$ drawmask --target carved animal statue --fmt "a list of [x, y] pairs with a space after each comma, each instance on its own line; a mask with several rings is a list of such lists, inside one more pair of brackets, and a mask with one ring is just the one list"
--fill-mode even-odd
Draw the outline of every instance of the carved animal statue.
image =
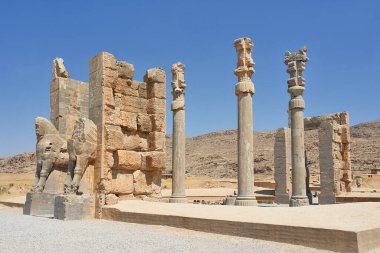
[[31, 190], [33, 192], [43, 192], [47, 179], [53, 169], [54, 166], [57, 162], [62, 163], [67, 163], [68, 158], [67, 153], [67, 144], [66, 140], [60, 137], [59, 133], [52, 123], [48, 120], [41, 117], [37, 117], [35, 121], [36, 132], [37, 142], [36, 149], [37, 163], [35, 177], [35, 182]]
[[72, 139], [68, 141], [69, 162], [68, 165], [68, 176], [65, 183], [64, 190], [65, 194], [76, 194], [78, 191], [81, 179], [87, 168], [89, 164], [93, 163], [96, 157], [97, 143], [97, 128], [95, 124], [90, 120], [86, 118], [81, 118], [75, 122], [75, 124]]

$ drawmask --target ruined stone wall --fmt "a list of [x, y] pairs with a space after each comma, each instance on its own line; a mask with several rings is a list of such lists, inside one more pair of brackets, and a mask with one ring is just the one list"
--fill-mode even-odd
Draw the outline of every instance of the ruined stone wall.
[[88, 118], [89, 104], [89, 88], [88, 83], [86, 83], [68, 78], [58, 77], [52, 79], [50, 86], [50, 104], [51, 108], [50, 117], [52, 123], [58, 130], [61, 136], [66, 139], [70, 139], [72, 135], [75, 123], [80, 117], [84, 117]]
[[[318, 129], [319, 143], [319, 158], [321, 193], [319, 196], [319, 204], [330, 204], [335, 203], [337, 195], [351, 191], [351, 182], [352, 178], [351, 171], [349, 113], [347, 112], [341, 112], [313, 117], [304, 118], [304, 126], [305, 130], [313, 130]], [[291, 183], [291, 171], [288, 169], [291, 168], [290, 144], [290, 132], [288, 128], [281, 128], [276, 133], [274, 151], [275, 175], [276, 189], [275, 193], [276, 197], [276, 203], [286, 203], [287, 195], [291, 188], [288, 183]]]
[[[63, 60], [59, 58], [53, 60], [53, 76], [50, 85], [50, 120], [57, 130], [62, 138], [67, 141], [72, 138], [75, 122], [82, 117], [88, 117], [89, 107], [89, 88], [88, 83], [68, 78], [70, 77], [63, 64]], [[60, 164], [56, 163], [46, 182], [44, 192], [51, 193], [63, 193], [63, 187], [67, 173], [67, 163], [65, 162]], [[85, 193], [94, 191], [93, 182], [93, 174], [91, 167], [85, 174], [80, 190]]]
[[96, 177], [100, 199], [100, 204], [114, 204], [119, 198], [124, 199], [138, 197], [161, 197], [161, 174], [165, 167], [165, 137], [166, 127], [165, 123], [166, 93], [166, 74], [161, 68], [149, 69], [144, 77], [144, 82], [133, 81], [134, 71], [133, 65], [123, 61], [117, 61], [113, 55], [104, 52], [97, 55], [90, 60], [90, 102], [89, 117], [98, 127], [98, 151], [95, 165]]
[[328, 204], [335, 203], [336, 199], [335, 196], [339, 195], [345, 192], [351, 192], [351, 188], [352, 176], [351, 171], [350, 148], [349, 116], [349, 115], [346, 111], [345, 113], [340, 113], [332, 120], [325, 121], [320, 124], [318, 133], [320, 146], [319, 154], [320, 158], [320, 165], [321, 193], [319, 197], [319, 204]]
[[291, 194], [292, 189], [291, 184], [291, 133], [290, 128], [281, 128], [277, 130], [275, 135], [274, 156], [274, 164], [275, 194], [275, 202], [279, 204], [289, 204], [289, 201]]

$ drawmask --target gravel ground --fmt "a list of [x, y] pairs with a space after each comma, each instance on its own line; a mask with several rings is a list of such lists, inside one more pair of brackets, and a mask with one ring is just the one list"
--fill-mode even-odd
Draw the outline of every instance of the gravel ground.
[[22, 215], [22, 210], [18, 208], [0, 207], [0, 252], [4, 253], [13, 252], [36, 252], [40, 253], [47, 252], [66, 252], [70, 253], [91, 252], [161, 252], [240, 252], [323, 252], [323, 251], [305, 247], [245, 238], [212, 234], [162, 226], [155, 226], [100, 220], [65, 221]]

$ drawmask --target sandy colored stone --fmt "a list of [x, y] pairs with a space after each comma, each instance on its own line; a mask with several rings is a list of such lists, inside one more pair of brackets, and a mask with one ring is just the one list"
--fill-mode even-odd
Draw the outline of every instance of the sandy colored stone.
[[166, 97], [166, 87], [165, 83], [148, 83], [147, 88], [147, 93], [148, 99], [153, 98], [158, 98], [165, 99]]
[[123, 143], [124, 136], [121, 130], [120, 126], [107, 125], [105, 126], [106, 138], [106, 149], [111, 151], [114, 150], [123, 149], [124, 147], [124, 141]]
[[165, 71], [161, 68], [151, 68], [153, 69], [148, 69], [144, 77], [144, 82], [151, 83], [151, 82], [156, 83], [166, 83], [166, 76]]
[[118, 169], [125, 170], [136, 170], [141, 168], [141, 155], [140, 153], [135, 151], [121, 150], [117, 150], [115, 157], [115, 165]]
[[152, 131], [152, 124], [150, 115], [145, 114], [141, 113], [139, 113], [137, 117], [137, 122], [138, 130], [142, 132], [148, 132], [148, 133]]
[[105, 104], [111, 106], [115, 106], [114, 98], [113, 93], [113, 92], [112, 88], [106, 87], [105, 86], [103, 90], [104, 92], [104, 96]]
[[151, 115], [152, 129], [152, 131], [161, 132], [166, 132], [166, 123], [165, 114], [153, 114], [155, 115]]
[[116, 173], [115, 173], [114, 177], [111, 181], [112, 188], [111, 192], [117, 194], [128, 194], [133, 193], [134, 189], [133, 179], [133, 175], [131, 174], [127, 174], [119, 172], [118, 172]]
[[149, 132], [148, 139], [149, 149], [152, 150], [161, 151], [165, 149], [165, 144], [166, 138], [165, 133], [159, 132], [151, 132], [150, 134]]
[[122, 111], [140, 113], [144, 113], [146, 110], [146, 102], [144, 101], [145, 99], [137, 97], [131, 96], [125, 96], [122, 100]]
[[134, 150], [143, 151], [147, 151], [148, 149], [148, 144], [147, 139], [140, 137], [139, 135], [133, 134], [134, 135], [130, 135], [124, 136], [124, 148], [128, 150]]
[[70, 78], [70, 76], [64, 64], [64, 60], [61, 58], [55, 58], [53, 61], [53, 69], [52, 67], [53, 72], [52, 77], [53, 79], [56, 78], [60, 77], [65, 78]]
[[127, 79], [132, 79], [135, 73], [135, 70], [133, 65], [124, 61], [118, 61], [117, 64], [118, 75], [120, 78]]
[[147, 112], [150, 114], [164, 114], [166, 109], [166, 101], [165, 99], [155, 98], [150, 98], [152, 99], [148, 99], [147, 108]]
[[122, 125], [122, 119], [121, 112], [118, 108], [114, 108], [109, 106], [105, 106], [104, 109], [104, 113], [105, 123], [109, 125], [113, 125], [118, 126]]
[[134, 183], [134, 195], [148, 195], [160, 197], [161, 187], [161, 171], [144, 171], [138, 170], [133, 173]]
[[108, 205], [114, 205], [118, 203], [119, 199], [115, 194], [107, 194], [106, 197], [105, 204]]
[[147, 84], [144, 82], [140, 82], [132, 81], [138, 83], [138, 88], [139, 96], [140, 98], [144, 98], [146, 99], [148, 98], [147, 91]]
[[137, 129], [137, 114], [135, 113], [121, 111], [120, 114], [120, 118], [121, 122], [120, 125], [126, 128], [130, 131], [136, 131]]
[[154, 170], [158, 169], [160, 170], [164, 170], [165, 168], [166, 160], [166, 156], [165, 152], [152, 152], [147, 156], [146, 157], [146, 165], [147, 170], [151, 169]]

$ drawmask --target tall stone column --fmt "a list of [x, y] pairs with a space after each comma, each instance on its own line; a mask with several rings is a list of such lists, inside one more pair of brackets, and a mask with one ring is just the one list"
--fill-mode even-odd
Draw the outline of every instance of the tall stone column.
[[304, 112], [305, 104], [302, 96], [305, 84], [305, 80], [302, 76], [302, 73], [305, 69], [305, 63], [309, 60], [306, 54], [307, 48], [306, 46], [295, 53], [285, 52], [285, 63], [288, 67], [287, 72], [291, 75], [287, 82], [288, 84], [288, 91], [291, 95], [291, 99], [289, 103], [289, 109], [291, 117], [291, 130], [292, 174], [292, 195], [290, 201], [290, 206], [294, 207], [299, 206], [303, 206], [310, 205], [306, 193], [306, 176], [304, 144]]
[[168, 202], [172, 203], [187, 203], [185, 188], [185, 145], [186, 141], [185, 128], [185, 93], [186, 83], [184, 77], [184, 73], [185, 65], [179, 62], [172, 65], [172, 87], [173, 101], [171, 105], [171, 109], [173, 112], [173, 137], [172, 158], [172, 195]]
[[234, 73], [238, 78], [238, 82], [235, 87], [235, 94], [238, 98], [238, 195], [236, 199], [235, 205], [242, 206], [248, 206], [257, 205], [256, 197], [254, 195], [254, 172], [253, 149], [253, 122], [252, 101], [252, 97], [254, 93], [254, 86], [250, 76], [254, 73], [254, 63], [251, 56], [253, 45], [251, 38], [241, 38], [234, 41], [234, 45], [236, 49], [238, 57], [237, 66]]

